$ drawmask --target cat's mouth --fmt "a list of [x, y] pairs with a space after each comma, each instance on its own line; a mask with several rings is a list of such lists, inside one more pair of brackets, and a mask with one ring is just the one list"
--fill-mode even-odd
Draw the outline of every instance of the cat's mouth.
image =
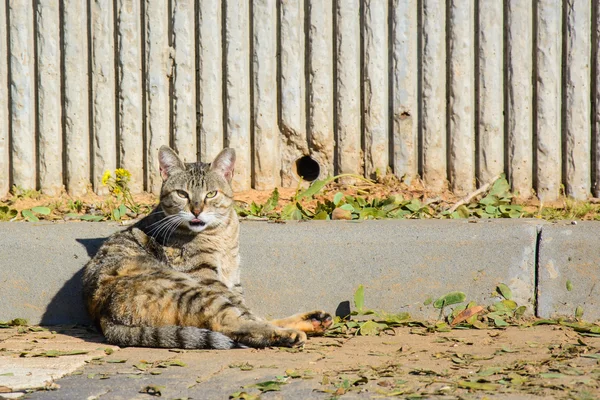
[[207, 224], [205, 222], [199, 219], [195, 218], [189, 222], [190, 226], [195, 227], [203, 227]]

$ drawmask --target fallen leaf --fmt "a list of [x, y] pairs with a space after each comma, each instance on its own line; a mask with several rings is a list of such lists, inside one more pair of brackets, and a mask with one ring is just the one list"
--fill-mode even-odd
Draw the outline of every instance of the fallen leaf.
[[492, 391], [497, 389], [501, 385], [490, 383], [479, 382], [463, 381], [458, 381], [458, 386], [462, 388], [477, 390]]
[[139, 393], [143, 393], [159, 397], [162, 395], [161, 390], [165, 388], [164, 386], [153, 385], [149, 385], [142, 388], [139, 392]]
[[485, 309], [481, 306], [477, 306], [466, 309], [459, 314], [452, 321], [451, 326], [454, 326], [460, 323], [465, 321], [473, 316], [478, 314], [484, 310]]

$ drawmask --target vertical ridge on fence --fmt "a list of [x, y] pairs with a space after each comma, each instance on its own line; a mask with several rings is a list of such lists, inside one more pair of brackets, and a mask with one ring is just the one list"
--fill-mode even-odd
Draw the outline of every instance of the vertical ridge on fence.
[[253, 157], [253, 188], [260, 190], [267, 190], [282, 184], [278, 173], [281, 164], [279, 147], [280, 143], [277, 116], [277, 94], [277, 9], [275, 0], [253, 0], [252, 7], [252, 53], [253, 123], [254, 134]]
[[337, 0], [335, 4], [334, 25], [335, 83], [335, 110], [336, 152], [335, 159], [337, 164], [336, 173], [359, 173], [361, 169], [361, 102], [360, 49], [360, 0]]
[[593, 179], [592, 183], [593, 193], [594, 197], [600, 197], [600, 8], [597, 2], [592, 2], [592, 84], [592, 147], [592, 159], [593, 163], [592, 168], [592, 175]]
[[449, 5], [449, 43], [448, 50], [449, 102], [448, 106], [449, 132], [449, 175], [452, 188], [457, 194], [465, 194], [474, 190], [475, 162], [475, 136], [474, 117], [475, 113], [474, 84], [475, 80], [474, 73], [474, 4], [470, 1], [452, 0]]
[[115, 95], [115, 81], [113, 0], [103, 0], [90, 2], [92, 48], [90, 49], [92, 61], [92, 86], [91, 90], [92, 98], [91, 108], [93, 121], [93, 158], [92, 179], [94, 190], [98, 193], [106, 193], [106, 189], [101, 183], [104, 171], [116, 169], [116, 156]]
[[475, 18], [476, 40], [478, 46], [474, 49], [477, 53], [475, 63], [475, 79], [476, 103], [475, 107], [476, 135], [476, 176], [480, 184], [485, 184], [504, 171], [504, 113], [503, 101], [504, 85], [503, 78], [504, 74], [503, 55], [503, 23], [504, 19], [502, 2], [476, 0]]
[[131, 174], [130, 190], [137, 193], [144, 189], [144, 175], [143, 171], [144, 159], [143, 120], [144, 113], [142, 92], [143, 88], [142, 78], [141, 25], [141, 9], [140, 0], [118, 0], [116, 12], [117, 54], [117, 90], [118, 114], [119, 150], [119, 167], [129, 170]]
[[8, 194], [10, 189], [10, 156], [9, 137], [10, 133], [9, 128], [9, 105], [10, 107], [8, 88], [8, 64], [9, 58], [7, 34], [7, 17], [6, 2], [0, 1], [0, 199]]
[[391, 55], [390, 64], [391, 70], [389, 83], [391, 92], [389, 109], [391, 120], [390, 124], [392, 149], [391, 153], [394, 173], [400, 178], [404, 177], [404, 181], [408, 184], [418, 175], [418, 121], [420, 117], [418, 111], [418, 42], [418, 4], [417, 0], [392, 0], [390, 4], [391, 33], [390, 46]]
[[36, 7], [35, 13], [37, 62], [37, 117], [39, 150], [38, 154], [39, 172], [39, 187], [45, 194], [56, 195], [60, 193], [63, 184], [62, 155], [61, 103], [55, 99], [60, 92], [61, 83], [60, 64], [60, 30], [59, 5], [53, 0], [40, 0], [35, 3]]
[[506, 27], [506, 86], [507, 93], [506, 110], [506, 124], [505, 128], [507, 132], [508, 178], [512, 185], [513, 190], [521, 197], [526, 198], [531, 196], [533, 167], [532, 162], [533, 151], [532, 146], [532, 68], [532, 3], [518, 0], [509, 0], [505, 3], [506, 9], [505, 23]]
[[87, 18], [81, 17], [87, 15], [87, 2], [83, 0], [66, 0], [61, 3], [63, 27], [62, 70], [64, 95], [63, 114], [64, 143], [66, 174], [66, 184], [68, 192], [76, 197], [85, 194], [90, 181], [89, 134], [88, 71], [88, 56], [87, 39], [88, 35]]
[[446, 30], [445, 3], [435, 0], [422, 0], [422, 24], [423, 36], [421, 53], [422, 51], [422, 120], [421, 124], [423, 172], [423, 178], [426, 184], [433, 190], [442, 190], [446, 185], [447, 172], [446, 163], [446, 67], [446, 55], [445, 34]]
[[168, 14], [167, 3], [162, 0], [146, 0], [145, 13], [145, 56], [146, 60], [145, 64], [146, 116], [147, 153], [148, 185], [148, 191], [155, 193], [160, 192], [161, 182], [158, 159], [158, 149], [163, 145], [169, 145], [170, 120], [169, 109], [169, 78], [172, 73], [170, 58], [170, 49], [168, 43]]
[[198, 7], [198, 70], [199, 90], [197, 95], [199, 118], [199, 134], [200, 160], [210, 163], [223, 147], [224, 130], [223, 123], [223, 79], [222, 28], [221, 23], [223, 19], [221, 3], [219, 0], [206, 0], [202, 2], [202, 7]]
[[326, 0], [306, 0], [308, 4], [308, 12], [306, 16], [308, 23], [308, 36], [306, 45], [308, 53], [307, 90], [307, 115], [308, 125], [307, 134], [311, 155], [320, 164], [322, 176], [334, 174], [333, 163], [333, 102], [333, 12], [331, 2]]
[[536, 29], [534, 40], [535, 44], [535, 80], [534, 84], [535, 112], [535, 164], [534, 175], [536, 182], [535, 188], [538, 196], [542, 200], [552, 201], [558, 199], [561, 181], [561, 80], [561, 49], [562, 25], [561, 0], [538, 0], [535, 7]]
[[250, 23], [249, 6], [248, 2], [239, 2], [232, 0], [226, 0], [225, 5], [225, 52], [224, 56], [226, 63], [226, 90], [224, 94], [226, 98], [226, 108], [225, 112], [226, 124], [226, 146], [236, 148], [236, 168], [234, 177], [232, 182], [234, 190], [246, 190], [250, 188], [251, 172], [251, 135], [250, 58], [249, 43]]
[[389, 76], [387, 12], [388, 8], [386, 2], [379, 0], [364, 0], [363, 13], [364, 22], [363, 29], [363, 38], [364, 42], [363, 53], [363, 83], [364, 139], [365, 175], [371, 177], [378, 175], [385, 175], [390, 164], [389, 155], [389, 113], [388, 102], [389, 98], [388, 81]]
[[302, 155], [308, 155], [307, 131], [306, 80], [307, 61], [305, 51], [305, 29], [308, 29], [306, 21], [304, 3], [297, 0], [282, 0], [278, 5], [279, 9], [278, 34], [279, 41], [278, 90], [277, 96], [279, 105], [278, 116], [279, 129], [281, 133], [281, 169], [282, 185], [287, 186], [294, 184], [295, 175], [292, 170], [294, 161]]
[[9, 70], [11, 107], [10, 112], [11, 124], [11, 159], [12, 179], [14, 184], [23, 188], [36, 188], [37, 178], [35, 149], [36, 137], [35, 115], [36, 116], [34, 87], [35, 83], [34, 67], [35, 57], [34, 46], [33, 5], [28, 2], [14, 2], [8, 2], [9, 26], [10, 65]]
[[187, 162], [195, 162], [197, 158], [196, 119], [196, 101], [195, 40], [196, 36], [194, 18], [194, 0], [173, 0], [172, 21], [173, 30], [172, 34], [173, 52], [173, 100], [173, 146], [183, 159]]
[[568, 195], [580, 200], [587, 198], [590, 192], [591, 172], [590, 131], [591, 127], [590, 114], [590, 80], [591, 32], [590, 28], [591, 12], [588, 1], [579, 0], [567, 0], [565, 4], [566, 21], [565, 44], [565, 74], [564, 101], [566, 113], [565, 118], [565, 143], [566, 191]]

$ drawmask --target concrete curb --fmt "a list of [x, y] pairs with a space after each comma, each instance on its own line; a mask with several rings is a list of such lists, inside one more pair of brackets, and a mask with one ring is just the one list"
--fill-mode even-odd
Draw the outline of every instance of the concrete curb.
[[[325, 309], [342, 315], [349, 310], [354, 291], [362, 283], [365, 287], [365, 302], [367, 307], [394, 312], [408, 311], [415, 318], [436, 318], [439, 311], [424, 303], [456, 289], [465, 292], [468, 299], [487, 305], [494, 301], [494, 290], [497, 284], [504, 283], [511, 287], [517, 304], [527, 306], [529, 313], [544, 317], [572, 315], [577, 306], [583, 306], [586, 320], [600, 319], [597, 297], [600, 291], [600, 238], [596, 233], [600, 225], [596, 222], [581, 222], [573, 226], [569, 222], [549, 223], [537, 220], [453, 221], [427, 220], [385, 220], [358, 222], [318, 221], [302, 223], [273, 224], [264, 222], [243, 222], [241, 232], [242, 278], [248, 302], [259, 315], [277, 317], [313, 308]], [[0, 320], [25, 317], [33, 324], [56, 324], [89, 323], [81, 298], [81, 268], [108, 235], [123, 227], [109, 223], [0, 223]], [[567, 279], [572, 290], [567, 290]]]

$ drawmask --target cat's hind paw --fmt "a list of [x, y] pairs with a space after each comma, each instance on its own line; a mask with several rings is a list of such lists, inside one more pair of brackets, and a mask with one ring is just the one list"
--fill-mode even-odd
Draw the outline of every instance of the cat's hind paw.
[[321, 334], [331, 326], [333, 322], [332, 315], [320, 310], [308, 312], [296, 314], [287, 318], [271, 321], [270, 322], [275, 325], [280, 327], [299, 330], [311, 334]]

